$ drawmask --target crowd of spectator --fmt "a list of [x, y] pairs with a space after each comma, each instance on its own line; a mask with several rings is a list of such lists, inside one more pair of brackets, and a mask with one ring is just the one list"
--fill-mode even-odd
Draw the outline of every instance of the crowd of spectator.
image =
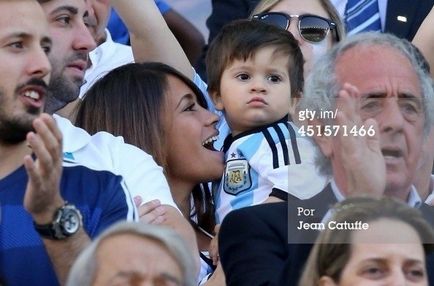
[[207, 22], [210, 34], [207, 44], [198, 30], [169, 4], [158, 0], [0, 0], [0, 285], [204, 285], [208, 286], [279, 285], [434, 285], [434, 114], [434, 91], [432, 65], [434, 61], [434, 1], [347, 0], [212, 0], [213, 10]]

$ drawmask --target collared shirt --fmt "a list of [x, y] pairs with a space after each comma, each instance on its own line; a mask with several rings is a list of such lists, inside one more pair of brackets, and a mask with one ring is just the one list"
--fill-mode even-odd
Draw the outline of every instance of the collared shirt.
[[[413, 184], [412, 184], [407, 200], [407, 205], [411, 207], [418, 208], [422, 205], [422, 200], [417, 191]], [[334, 194], [337, 199], [338, 202], [344, 201], [345, 197], [341, 192], [337, 186], [333, 178], [331, 181], [331, 186]]]
[[[24, 164], [0, 180], [1, 221], [0, 226], [0, 275], [7, 285], [59, 285], [52, 263], [40, 236], [35, 230], [32, 216], [25, 209], [23, 204], [28, 176]], [[95, 238], [103, 231], [115, 222], [123, 220], [138, 221], [138, 216], [134, 204], [126, 188], [122, 177], [115, 174], [106, 169], [93, 169], [79, 163], [73, 164], [64, 161], [61, 179], [59, 183], [59, 187], [63, 199], [76, 206], [82, 214], [83, 229], [91, 239]], [[65, 249], [66, 256], [69, 249]]]
[[430, 205], [434, 205], [434, 175], [431, 175], [431, 183], [430, 185], [432, 189], [431, 188], [431, 192], [428, 196], [425, 201], [426, 204]]
[[[407, 205], [411, 207], [418, 208], [422, 205], [422, 200], [417, 191], [415, 187], [412, 184], [407, 200]], [[345, 197], [339, 189], [334, 179], [333, 178], [330, 182], [332, 191], [336, 198], [338, 202], [344, 201]], [[333, 214], [331, 210], [329, 210], [324, 217], [323, 216], [322, 222], [326, 222], [330, 220]]]
[[84, 79], [84, 83], [81, 87], [80, 92], [80, 98], [82, 98], [87, 90], [100, 78], [112, 70], [122, 65], [134, 62], [133, 52], [131, 47], [123, 44], [115, 43], [112, 39], [109, 31], [106, 28], [106, 41], [89, 53], [89, 57], [92, 64], [86, 71]]
[[99, 132], [91, 136], [84, 130], [75, 126], [67, 119], [55, 114], [54, 118], [63, 136], [63, 142], [64, 164], [74, 165], [79, 164], [94, 170], [106, 170], [123, 177], [126, 186], [132, 197], [140, 196], [143, 202], [147, 202], [158, 198], [162, 204], [170, 205], [178, 209], [172, 198], [166, 178], [163, 173], [163, 169], [157, 165], [151, 156], [135, 146], [125, 143], [122, 137], [116, 137], [109, 133], [105, 132]]

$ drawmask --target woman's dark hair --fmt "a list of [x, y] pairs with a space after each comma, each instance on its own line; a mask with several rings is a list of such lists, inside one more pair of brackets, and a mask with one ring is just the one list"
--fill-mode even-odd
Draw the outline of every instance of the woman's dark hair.
[[[169, 87], [168, 82], [168, 75], [173, 76], [185, 83], [194, 93], [200, 106], [207, 108], [206, 99], [200, 90], [191, 80], [175, 69], [162, 63], [150, 62], [146, 63], [133, 63], [121, 66], [111, 71], [97, 82], [88, 90], [78, 108], [76, 120], [76, 126], [83, 128], [91, 134], [101, 131], [105, 131], [117, 136], [122, 136], [126, 143], [134, 145], [151, 154], [156, 162], [167, 172], [167, 166], [166, 141], [167, 131], [164, 123], [167, 110], [167, 102], [166, 95]], [[211, 194], [207, 184], [195, 186], [192, 192], [199, 225], [212, 233], [215, 222]]]
[[290, 97], [299, 97], [303, 89], [304, 82], [303, 73], [303, 66], [304, 62], [302, 53], [300, 49], [297, 41], [290, 32], [274, 26], [255, 20], [248, 20], [244, 19], [234, 21], [225, 25], [209, 46], [206, 57], [206, 62], [208, 82], [208, 89], [210, 93], [220, 94], [221, 81], [223, 73], [237, 60], [245, 61], [254, 57], [257, 52], [265, 48], [270, 47], [274, 49], [273, 55], [279, 55], [286, 58], [287, 62], [287, 71], [289, 76], [291, 91]]

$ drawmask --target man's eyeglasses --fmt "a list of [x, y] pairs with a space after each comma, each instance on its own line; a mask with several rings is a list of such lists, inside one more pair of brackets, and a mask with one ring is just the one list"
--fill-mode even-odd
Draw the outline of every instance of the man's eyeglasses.
[[[336, 30], [336, 25], [333, 21], [319, 16], [307, 14], [299, 15], [289, 15], [285, 13], [281, 12], [266, 12], [260, 14], [254, 15], [253, 18], [262, 22], [270, 24], [286, 30], [290, 27], [290, 20], [295, 17], [298, 18], [298, 29], [301, 37], [305, 40], [309, 42], [316, 43], [320, 42], [325, 39], [330, 30]], [[336, 40], [339, 41], [338, 37]]]

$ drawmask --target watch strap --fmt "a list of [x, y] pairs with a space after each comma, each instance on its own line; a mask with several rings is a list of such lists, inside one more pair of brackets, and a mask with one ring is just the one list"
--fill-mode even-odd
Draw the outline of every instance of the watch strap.
[[53, 223], [45, 224], [41, 225], [36, 223], [37, 222], [33, 222], [35, 230], [39, 233], [42, 237], [56, 240], [61, 238], [56, 238], [60, 235], [55, 231], [54, 225]]

